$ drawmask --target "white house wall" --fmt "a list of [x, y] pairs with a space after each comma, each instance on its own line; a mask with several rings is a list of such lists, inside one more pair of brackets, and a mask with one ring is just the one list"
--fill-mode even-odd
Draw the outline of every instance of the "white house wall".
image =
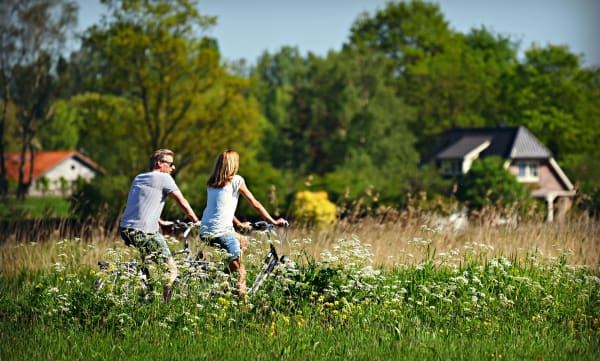
[[[41, 183], [38, 188], [39, 179], [36, 179], [32, 184], [29, 191], [29, 196], [56, 195], [67, 195], [71, 194], [71, 187], [77, 180], [79, 178], [89, 181], [97, 175], [94, 171], [84, 163], [80, 161], [75, 157], [71, 157], [61, 162], [44, 174], [43, 176], [49, 180], [48, 189], [44, 191]], [[67, 181], [68, 185], [67, 189], [63, 191], [61, 184], [61, 178]]]

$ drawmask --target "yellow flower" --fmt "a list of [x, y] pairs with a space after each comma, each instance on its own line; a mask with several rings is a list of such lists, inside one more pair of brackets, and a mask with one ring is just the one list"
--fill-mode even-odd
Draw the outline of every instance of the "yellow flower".
[[230, 302], [226, 299], [222, 297], [220, 297], [219, 296], [218, 301], [221, 305], [228, 306]]

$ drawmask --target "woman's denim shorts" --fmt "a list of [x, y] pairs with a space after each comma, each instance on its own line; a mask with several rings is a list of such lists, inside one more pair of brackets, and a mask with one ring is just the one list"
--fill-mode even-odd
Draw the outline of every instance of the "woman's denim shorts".
[[227, 264], [241, 257], [242, 253], [240, 246], [240, 243], [234, 233], [228, 233], [221, 236], [215, 237], [211, 235], [206, 234], [201, 236], [202, 240], [206, 241], [210, 243], [210, 245], [217, 246], [228, 252], [229, 256], [226, 260]]

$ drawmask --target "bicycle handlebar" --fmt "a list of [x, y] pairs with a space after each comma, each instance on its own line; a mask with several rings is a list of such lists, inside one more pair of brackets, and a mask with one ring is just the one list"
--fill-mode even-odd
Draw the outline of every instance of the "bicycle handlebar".
[[251, 226], [252, 230], [261, 231], [270, 231], [273, 229], [273, 225], [265, 221], [257, 221], [259, 222], [250, 223], [250, 228]]
[[177, 230], [184, 229], [183, 236], [185, 238], [187, 238], [192, 229], [196, 226], [193, 222], [183, 222], [179, 220], [175, 220], [174, 222], [173, 220], [173, 228]]
[[[250, 223], [250, 225], [251, 229], [255, 231], [272, 233], [276, 234], [274, 227], [276, 226], [265, 221], [257, 221], [259, 222]], [[289, 223], [286, 220], [285, 223], [281, 226], [285, 227], [289, 227]]]
[[[184, 229], [183, 236], [185, 238], [187, 238], [192, 229], [196, 226], [200, 229], [200, 225], [197, 225], [192, 222], [185, 222], [178, 220], [174, 220], [172, 226], [176, 229]], [[269, 223], [265, 221], [258, 221], [250, 224], [251, 229], [255, 231], [275, 233], [274, 230], [274, 225]], [[290, 224], [286, 221], [282, 226], [287, 228]]]

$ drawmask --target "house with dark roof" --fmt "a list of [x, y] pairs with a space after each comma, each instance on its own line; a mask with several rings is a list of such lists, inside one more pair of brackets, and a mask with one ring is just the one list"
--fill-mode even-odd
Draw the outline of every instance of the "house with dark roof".
[[530, 185], [533, 190], [532, 196], [545, 201], [548, 209], [547, 220], [552, 221], [556, 217], [562, 217], [572, 205], [572, 199], [575, 194], [574, 186], [560, 167], [547, 147], [543, 144], [524, 126], [514, 127], [480, 128], [457, 128], [450, 130], [442, 135], [438, 144], [422, 160], [422, 164], [434, 162], [443, 175], [449, 177], [461, 176], [467, 173], [475, 159], [491, 156], [498, 156], [505, 160], [505, 167], [516, 176], [518, 181]]
[[[30, 184], [27, 196], [70, 195], [76, 182], [80, 179], [88, 181], [99, 175], [104, 174], [105, 170], [95, 162], [78, 151], [70, 150], [62, 151], [42, 151], [34, 153], [33, 166], [33, 171], [30, 179], [30, 172], [32, 164], [30, 160], [30, 154], [27, 153], [24, 160], [24, 182]], [[19, 169], [21, 162], [21, 153], [6, 153], [4, 155], [7, 179], [17, 182], [19, 175]]]

